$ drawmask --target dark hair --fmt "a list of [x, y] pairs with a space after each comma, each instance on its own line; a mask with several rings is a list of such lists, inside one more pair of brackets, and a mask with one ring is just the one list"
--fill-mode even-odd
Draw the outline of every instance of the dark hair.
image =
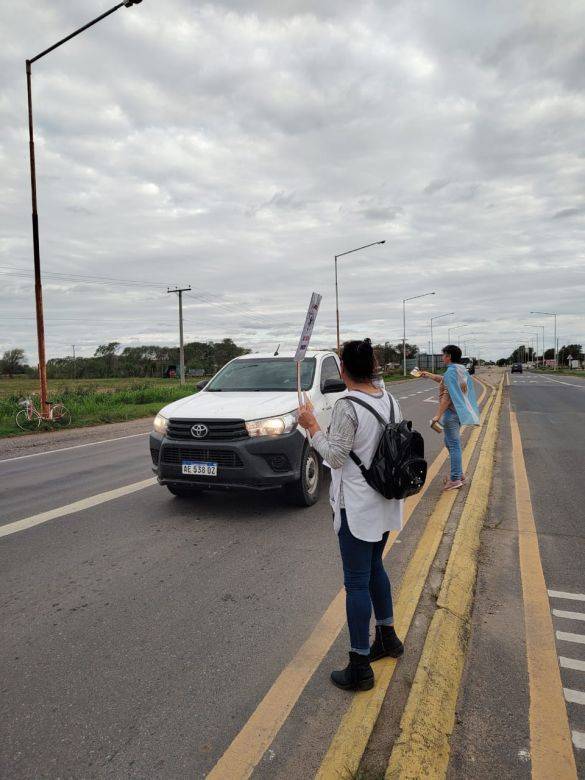
[[340, 358], [347, 373], [354, 379], [358, 381], [367, 381], [372, 379], [376, 371], [377, 366], [375, 357], [370, 338], [367, 338], [362, 341], [355, 340], [344, 343], [341, 352]]
[[442, 349], [442, 353], [451, 357], [451, 362], [457, 364], [461, 363], [462, 355], [462, 351], [458, 346], [454, 345], [447, 345]]

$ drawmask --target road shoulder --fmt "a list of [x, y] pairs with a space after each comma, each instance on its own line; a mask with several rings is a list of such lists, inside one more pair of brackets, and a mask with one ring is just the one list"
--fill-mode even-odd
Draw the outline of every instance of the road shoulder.
[[46, 432], [0, 439], [0, 460], [60, 449], [68, 447], [120, 438], [128, 436], [148, 433], [152, 428], [152, 416], [124, 422], [110, 423], [88, 427]]

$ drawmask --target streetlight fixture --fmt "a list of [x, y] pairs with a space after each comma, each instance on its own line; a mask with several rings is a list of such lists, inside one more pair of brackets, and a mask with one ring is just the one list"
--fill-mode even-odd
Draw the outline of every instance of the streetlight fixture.
[[455, 331], [464, 328], [469, 327], [474, 323], [469, 323], [465, 324], [456, 326], [452, 326], [448, 328], [448, 342], [451, 343], [451, 331]]
[[402, 300], [403, 306], [403, 375], [406, 376], [406, 305], [405, 307], [406, 302], [412, 300], [437, 294], [434, 292], [431, 292], [423, 294], [409, 297]]
[[335, 260], [335, 285], [336, 307], [336, 320], [337, 342], [337, 348], [338, 356], [340, 353], [340, 335], [339, 312], [338, 280], [337, 264], [338, 258], [373, 246], [385, 244], [386, 240], [381, 240], [338, 254], [334, 256]]
[[124, 0], [96, 18], [41, 52], [34, 57], [26, 61], [29, 143], [31, 186], [33, 243], [36, 316], [39, 365], [40, 395], [41, 414], [45, 417], [49, 415], [49, 407], [47, 401], [47, 385], [44, 323], [40, 258], [40, 247], [38, 221], [35, 154], [33, 124], [32, 97], [32, 64], [70, 40], [121, 8], [139, 4], [143, 0]]
[[431, 359], [432, 371], [434, 374], [435, 368], [435, 355], [434, 350], [433, 327], [433, 321], [440, 318], [453, 315], [454, 312], [444, 314], [435, 316], [430, 318], [430, 323], [431, 345]]
[[[557, 368], [557, 313], [552, 313], [536, 311], [531, 311], [530, 314], [533, 314], [546, 316], [550, 316], [554, 317], [554, 348], [553, 352], [554, 360], [554, 370], [558, 369]], [[543, 343], [543, 365], [544, 363], [544, 345]]]

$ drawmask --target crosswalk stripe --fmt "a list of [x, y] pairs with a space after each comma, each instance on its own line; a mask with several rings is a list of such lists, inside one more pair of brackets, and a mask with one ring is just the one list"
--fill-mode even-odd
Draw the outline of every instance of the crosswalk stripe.
[[577, 659], [573, 659], [560, 656], [559, 660], [561, 667], [581, 671], [585, 671], [585, 662]]
[[585, 691], [563, 688], [566, 701], [572, 703], [576, 703], [585, 705]]
[[576, 643], [585, 644], [585, 635], [581, 634], [572, 633], [568, 632], [556, 631], [556, 636], [557, 640], [564, 641], [574, 642]]
[[568, 599], [572, 600], [585, 601], [585, 594], [564, 592], [552, 590], [548, 590], [549, 597], [553, 598]]
[[581, 749], [585, 749], [585, 732], [583, 732], [572, 730], [572, 736], [573, 742], [576, 748]]
[[563, 618], [576, 620], [585, 621], [585, 613], [576, 612], [561, 610], [553, 609], [552, 613], [555, 617], [559, 617]]

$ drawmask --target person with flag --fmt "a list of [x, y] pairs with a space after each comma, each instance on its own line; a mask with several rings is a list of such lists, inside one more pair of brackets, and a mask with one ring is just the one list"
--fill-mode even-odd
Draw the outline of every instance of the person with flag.
[[421, 371], [419, 376], [431, 379], [439, 384], [439, 408], [431, 423], [442, 422], [445, 444], [450, 456], [450, 475], [445, 480], [443, 490], [459, 489], [465, 484], [465, 477], [462, 464], [461, 425], [480, 425], [480, 418], [473, 380], [466, 369], [461, 363], [462, 353], [457, 345], [447, 345], [442, 349], [443, 361], [447, 369], [443, 375], [434, 374], [426, 371]]

